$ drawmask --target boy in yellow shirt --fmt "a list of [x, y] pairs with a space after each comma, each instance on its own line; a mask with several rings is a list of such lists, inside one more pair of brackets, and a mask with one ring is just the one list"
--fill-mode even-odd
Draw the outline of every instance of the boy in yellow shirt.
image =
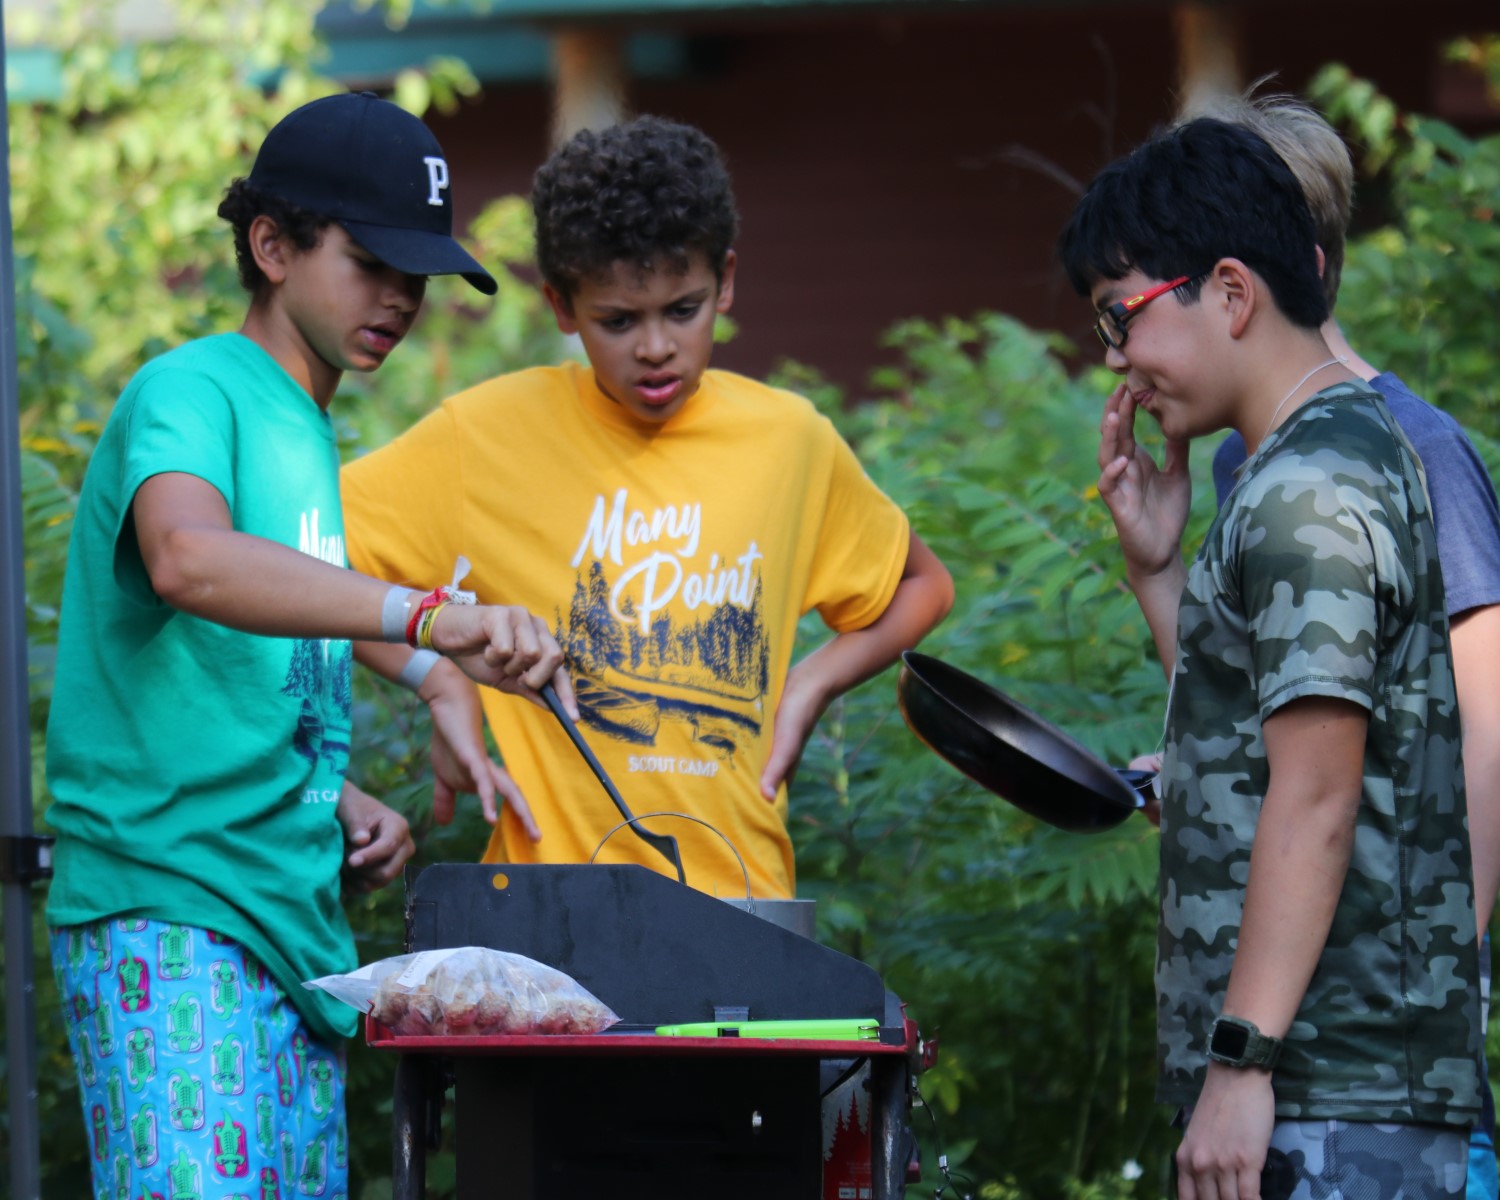
[[[635, 812], [681, 812], [710, 825], [658, 817], [649, 826], [678, 837], [689, 885], [726, 897], [745, 893], [779, 899], [795, 892], [785, 785], [819, 716], [836, 696], [888, 666], [947, 614], [952, 580], [894, 503], [874, 486], [829, 421], [801, 397], [709, 366], [715, 317], [733, 303], [737, 218], [728, 174], [712, 141], [695, 129], [647, 116], [598, 133], [580, 132], [538, 171], [533, 197], [543, 289], [562, 332], [579, 336], [589, 360], [498, 376], [452, 398], [394, 442], [346, 466], [342, 479], [349, 557], [356, 568], [416, 586], [447, 582], [460, 554], [476, 564], [466, 584], [488, 603], [525, 604], [550, 624], [567, 657], [587, 738]], [[487, 848], [486, 861], [586, 862], [620, 818], [548, 713], [484, 695], [484, 711], [514, 779], [466, 780], [511, 800]], [[791, 656], [797, 620], [814, 608], [837, 635], [793, 667]], [[603, 857], [664, 867], [653, 850], [627, 832], [614, 837]], [[449, 663], [437, 663], [456, 689], [471, 687]]]

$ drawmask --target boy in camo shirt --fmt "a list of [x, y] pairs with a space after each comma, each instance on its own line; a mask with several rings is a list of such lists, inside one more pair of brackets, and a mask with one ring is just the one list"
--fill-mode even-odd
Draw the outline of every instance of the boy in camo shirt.
[[[1200, 119], [1157, 137], [1099, 175], [1077, 207], [1059, 243], [1069, 280], [1094, 303], [1108, 366], [1125, 380], [1108, 399], [1101, 429], [1099, 490], [1113, 516], [1131, 583], [1171, 680], [1163, 771], [1161, 914], [1157, 961], [1159, 1098], [1181, 1107], [1187, 1130], [1175, 1158], [1182, 1200], [1358, 1194], [1438, 1198], [1462, 1194], [1468, 1129], [1480, 1111], [1478, 967], [1460, 744], [1443, 588], [1421, 465], [1380, 398], [1331, 354], [1319, 331], [1328, 311], [1318, 276], [1313, 222], [1296, 178], [1263, 140], [1243, 128]], [[1189, 504], [1188, 441], [1231, 427], [1245, 438], [1250, 461], [1189, 568], [1180, 555]], [[1156, 418], [1167, 444], [1160, 468], [1132, 434], [1138, 408]]]

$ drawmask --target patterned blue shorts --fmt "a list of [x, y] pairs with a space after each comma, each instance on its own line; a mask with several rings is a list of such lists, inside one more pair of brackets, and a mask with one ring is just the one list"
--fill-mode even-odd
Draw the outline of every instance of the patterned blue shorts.
[[1469, 1145], [1468, 1130], [1456, 1127], [1386, 1124], [1329, 1120], [1278, 1120], [1274, 1126], [1260, 1190], [1263, 1200], [1456, 1200], [1465, 1194]]
[[301, 1195], [343, 1200], [348, 1190], [343, 1051], [316, 1040], [270, 974], [237, 943], [199, 928], [128, 917], [51, 930], [52, 957], [79, 1079], [96, 1200], [288, 1200]]

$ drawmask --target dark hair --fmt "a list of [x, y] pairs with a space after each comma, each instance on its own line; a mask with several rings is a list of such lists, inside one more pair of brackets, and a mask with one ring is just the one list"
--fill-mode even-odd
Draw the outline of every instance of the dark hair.
[[314, 213], [254, 187], [243, 177], [231, 182], [217, 210], [217, 215], [229, 222], [233, 228], [236, 260], [240, 281], [245, 290], [254, 296], [267, 281], [254, 259], [249, 246], [249, 229], [256, 216], [269, 216], [295, 247], [304, 251], [313, 249], [319, 244], [323, 230], [333, 223], [333, 217]]
[[538, 267], [544, 279], [563, 296], [570, 298], [579, 280], [606, 273], [614, 262], [626, 262], [647, 270], [666, 268], [679, 273], [688, 270], [690, 256], [699, 252], [719, 278], [737, 233], [738, 220], [729, 175], [716, 144], [698, 129], [648, 115], [598, 131], [581, 130], [549, 158], [535, 174], [532, 198]]
[[[1224, 257], [1238, 258], [1265, 280], [1281, 313], [1295, 325], [1315, 329], [1328, 318], [1328, 303], [1317, 271], [1315, 226], [1303, 190], [1287, 165], [1262, 138], [1245, 128], [1202, 117], [1160, 133], [1098, 174], [1080, 201], [1059, 238], [1058, 253], [1070, 281], [1080, 295], [1087, 295], [1099, 279], [1120, 280], [1134, 268], [1155, 279], [1203, 276]], [[1196, 302], [1201, 284], [1198, 279], [1178, 291], [1180, 303]]]

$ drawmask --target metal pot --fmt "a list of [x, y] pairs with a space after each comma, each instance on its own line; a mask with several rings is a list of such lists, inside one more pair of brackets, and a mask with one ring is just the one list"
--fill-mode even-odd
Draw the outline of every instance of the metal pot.
[[1150, 772], [1112, 768], [1073, 738], [1005, 695], [964, 672], [932, 657], [905, 651], [897, 688], [901, 712], [911, 730], [934, 752], [975, 781], [1036, 818], [1065, 830], [1087, 832], [1113, 828], [1143, 805], [1155, 776]]
[[762, 918], [779, 927], [807, 938], [816, 942], [815, 929], [816, 901], [808, 899], [750, 899], [746, 897], [724, 897], [725, 902]]

